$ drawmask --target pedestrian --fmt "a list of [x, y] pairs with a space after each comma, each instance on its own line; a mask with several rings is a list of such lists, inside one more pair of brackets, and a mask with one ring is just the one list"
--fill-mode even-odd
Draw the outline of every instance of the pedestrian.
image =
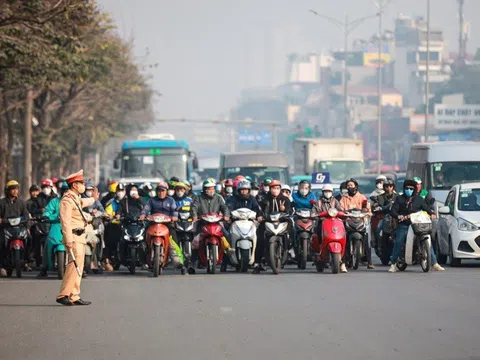
[[78, 172], [70, 175], [66, 179], [69, 188], [64, 194], [60, 203], [60, 218], [64, 244], [67, 248], [68, 253], [73, 252], [80, 275], [78, 273], [74, 262], [71, 257], [65, 272], [60, 291], [56, 298], [57, 303], [68, 306], [71, 305], [90, 305], [91, 302], [80, 299], [80, 286], [84, 263], [86, 239], [85, 229], [88, 223], [86, 219], [87, 215], [83, 213], [82, 208], [92, 206], [99, 197], [98, 189], [95, 188], [91, 198], [82, 198], [79, 196], [85, 192], [83, 169]]

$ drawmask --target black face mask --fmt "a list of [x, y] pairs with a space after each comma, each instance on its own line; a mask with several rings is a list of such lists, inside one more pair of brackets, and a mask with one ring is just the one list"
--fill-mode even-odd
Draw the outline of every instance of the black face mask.
[[348, 194], [349, 196], [353, 196], [357, 193], [357, 189], [355, 188], [348, 188], [347, 191], [348, 189]]

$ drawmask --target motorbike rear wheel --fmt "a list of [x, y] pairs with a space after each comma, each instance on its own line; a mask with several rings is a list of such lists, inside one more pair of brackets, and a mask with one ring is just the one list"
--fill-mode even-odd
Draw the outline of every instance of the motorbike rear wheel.
[[136, 257], [137, 253], [136, 252], [136, 248], [131, 248], [130, 251], [130, 259], [129, 270], [130, 274], [134, 275], [136, 271]]
[[352, 255], [353, 259], [352, 261], [353, 265], [353, 269], [356, 270], [360, 267], [359, 266], [361, 258], [361, 242], [359, 241], [355, 241], [353, 247], [353, 253]]
[[301, 256], [299, 260], [299, 267], [302, 271], [306, 269], [308, 252], [308, 239], [304, 238], [302, 241], [301, 247], [302, 251]]
[[333, 274], [337, 274], [339, 273], [340, 263], [340, 254], [338, 253], [332, 253], [331, 251], [330, 256], [330, 261], [332, 272]]
[[274, 274], [279, 274], [281, 269], [282, 264], [282, 260], [281, 245], [276, 241], [270, 243], [269, 248], [270, 265]]
[[421, 259], [420, 263], [422, 270], [425, 273], [429, 272], [431, 265], [431, 250], [429, 242], [426, 240], [420, 244], [420, 247]]
[[159, 276], [160, 268], [160, 246], [155, 246], [154, 244], [153, 261], [153, 277], [157, 277]]
[[56, 253], [57, 259], [57, 275], [58, 279], [62, 280], [64, 276], [65, 268], [65, 252], [63, 251], [59, 251]]
[[16, 273], [16, 277], [19, 278], [23, 277], [22, 276], [22, 267], [21, 252], [19, 249], [15, 249], [14, 252], [14, 265]]
[[241, 256], [240, 263], [240, 268], [241, 272], [247, 272], [249, 267], [250, 255], [250, 250], [248, 249], [240, 249], [240, 258]]

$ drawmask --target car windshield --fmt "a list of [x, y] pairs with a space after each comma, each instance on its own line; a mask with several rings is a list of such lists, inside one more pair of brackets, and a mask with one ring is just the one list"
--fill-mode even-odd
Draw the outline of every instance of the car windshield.
[[156, 155], [144, 154], [130, 153], [123, 156], [122, 177], [143, 177], [147, 178], [151, 177], [168, 179], [174, 176], [184, 179], [187, 178], [187, 161], [188, 159], [186, 154], [166, 154]]
[[362, 174], [364, 173], [364, 167], [362, 162], [356, 161], [319, 161], [317, 164], [317, 171], [322, 172], [329, 172], [332, 179], [341, 180], [347, 179], [352, 177], [353, 175]]
[[229, 178], [234, 179], [237, 175], [249, 176], [253, 179], [259, 182], [263, 181], [265, 178], [269, 177], [273, 179], [278, 180], [282, 183], [289, 184], [289, 177], [288, 168], [276, 167], [236, 167], [234, 168], [228, 168], [224, 169], [224, 178]]
[[464, 189], [460, 191], [458, 199], [458, 209], [461, 211], [480, 211], [480, 206], [479, 202], [480, 198], [480, 187], [475, 189]]
[[430, 164], [429, 169], [429, 190], [449, 190], [455, 185], [464, 183], [480, 181], [480, 162], [440, 162], [436, 163]]

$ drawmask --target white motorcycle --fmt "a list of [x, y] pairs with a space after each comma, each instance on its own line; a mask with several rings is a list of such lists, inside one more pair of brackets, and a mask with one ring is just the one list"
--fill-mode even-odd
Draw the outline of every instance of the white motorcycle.
[[257, 239], [256, 212], [246, 208], [241, 208], [231, 212], [231, 216], [233, 221], [232, 225], [230, 229], [231, 245], [234, 250], [231, 255], [231, 261], [236, 267], [238, 271], [247, 272], [250, 265], [254, 264], [255, 258], [255, 251], [257, 244]]
[[431, 265], [431, 235], [433, 228], [431, 218], [427, 213], [420, 211], [421, 212], [414, 213], [410, 215], [411, 224], [408, 231], [406, 243], [397, 262], [397, 267], [400, 271], [404, 271], [407, 267], [407, 265], [419, 264], [424, 272], [429, 272]]

